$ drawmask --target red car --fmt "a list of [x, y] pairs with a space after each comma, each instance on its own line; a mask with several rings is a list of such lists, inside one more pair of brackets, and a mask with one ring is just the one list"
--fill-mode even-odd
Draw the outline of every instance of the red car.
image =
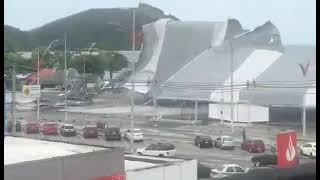
[[265, 150], [265, 146], [263, 141], [261, 140], [248, 140], [244, 141], [241, 145], [241, 149], [247, 151], [251, 153], [256, 152], [264, 152]]
[[25, 124], [24, 128], [24, 132], [27, 134], [35, 134], [39, 133], [39, 130], [40, 124], [35, 122], [29, 122]]
[[44, 135], [58, 135], [58, 124], [54, 123], [47, 123], [43, 124], [40, 128], [40, 132]]
[[98, 138], [98, 130], [96, 126], [85, 126], [83, 130], [83, 137], [86, 138]]

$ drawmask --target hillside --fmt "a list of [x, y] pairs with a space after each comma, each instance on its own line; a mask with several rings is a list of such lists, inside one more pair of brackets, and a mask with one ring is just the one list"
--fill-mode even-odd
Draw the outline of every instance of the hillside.
[[[96, 47], [101, 49], [116, 50], [131, 50], [132, 28], [132, 16], [133, 12], [131, 8], [113, 8], [111, 9], [91, 9], [63, 18], [54, 21], [29, 31], [21, 31], [18, 29], [5, 25], [4, 38], [5, 38], [4, 45], [5, 51], [17, 51], [30, 50], [36, 47], [47, 46], [53, 39], [63, 39], [64, 35], [64, 32], [67, 32], [68, 48], [72, 49], [81, 48], [87, 48], [92, 42], [96, 42]], [[163, 18], [168, 18], [177, 19], [176, 17], [169, 15], [165, 15], [162, 10], [153, 7], [146, 4], [140, 3], [138, 8], [136, 10], [136, 34], [140, 34], [143, 25], [157, 20]], [[64, 45], [63, 43], [54, 47], [57, 49], [63, 49]], [[137, 50], [140, 45], [138, 40], [137, 45]]]

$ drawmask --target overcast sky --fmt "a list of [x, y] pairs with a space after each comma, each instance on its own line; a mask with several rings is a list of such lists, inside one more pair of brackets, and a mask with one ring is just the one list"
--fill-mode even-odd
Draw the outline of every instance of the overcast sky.
[[[229, 18], [237, 18], [244, 27], [250, 29], [263, 24], [265, 21], [269, 20], [277, 26], [280, 31], [283, 43], [288, 44], [306, 44], [315, 45], [316, 41], [316, 0], [196, 0], [139, 0], [161, 9], [166, 13], [172, 14], [182, 20], [217, 21], [223, 21]], [[22, 30], [29, 30], [43, 25], [54, 20], [85, 10], [92, 8], [132, 7], [138, 6], [138, 0], [27, 0], [4, 0], [4, 23], [13, 26]]]

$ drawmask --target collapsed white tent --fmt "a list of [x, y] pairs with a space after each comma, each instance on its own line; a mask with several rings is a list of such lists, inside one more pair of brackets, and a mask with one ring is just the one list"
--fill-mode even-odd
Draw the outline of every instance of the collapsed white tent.
[[[136, 68], [135, 75], [129, 80], [135, 82], [135, 91], [145, 94], [149, 93], [158, 99], [177, 100], [205, 101], [209, 103], [209, 118], [230, 120], [230, 109], [231, 95], [230, 84], [231, 70], [233, 74], [233, 91], [234, 121], [244, 122], [269, 121], [269, 106], [273, 105], [282, 106], [302, 106], [304, 102], [310, 107], [317, 106], [314, 100], [315, 93], [310, 93], [315, 87], [315, 47], [301, 46], [283, 46], [281, 42], [280, 33], [272, 23], [268, 22], [250, 31], [242, 29], [241, 25], [237, 20], [231, 19], [225, 22], [172, 21], [166, 18], [147, 25], [143, 26], [144, 38], [143, 47]], [[307, 73], [303, 74], [301, 67], [305, 68], [307, 63], [309, 67]], [[252, 87], [253, 80], [257, 86]], [[246, 87], [249, 80], [250, 88]], [[231, 59], [234, 64], [231, 69]]]

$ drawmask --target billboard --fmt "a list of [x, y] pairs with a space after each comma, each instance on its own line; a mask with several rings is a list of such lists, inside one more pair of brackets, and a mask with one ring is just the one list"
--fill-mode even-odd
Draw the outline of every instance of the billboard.
[[23, 97], [32, 97], [39, 98], [41, 94], [41, 90], [40, 85], [23, 85], [23, 91], [22, 89], [23, 95]]
[[284, 131], [286, 132], [281, 132], [277, 134], [277, 147], [278, 165], [281, 167], [287, 167], [294, 166], [299, 164], [299, 159], [297, 149], [297, 136], [295, 131]]

